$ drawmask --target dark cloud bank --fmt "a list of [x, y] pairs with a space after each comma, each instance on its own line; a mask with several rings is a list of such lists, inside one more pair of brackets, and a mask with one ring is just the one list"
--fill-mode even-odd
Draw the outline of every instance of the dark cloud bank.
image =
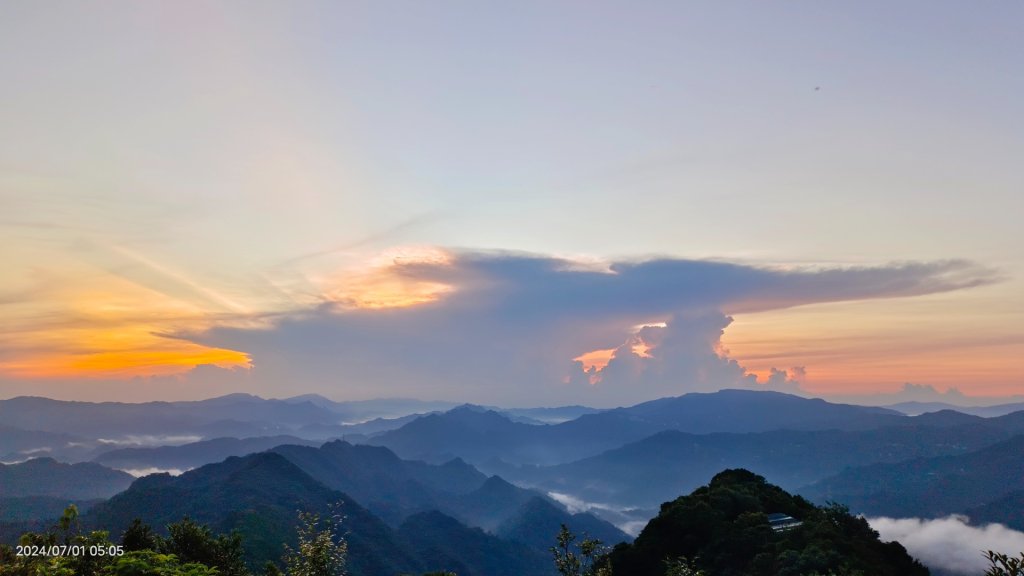
[[[601, 271], [564, 260], [539, 256], [465, 252], [446, 263], [397, 263], [389, 271], [401, 280], [441, 282], [454, 289], [434, 302], [405, 308], [354, 309], [335, 302], [281, 316], [268, 328], [217, 327], [201, 333], [175, 335], [201, 344], [244, 351], [253, 357], [252, 379], [263, 392], [282, 394], [315, 390], [337, 397], [412, 396], [507, 404], [552, 404], [582, 402], [594, 405], [630, 404], [650, 398], [731, 387], [763, 386], [720, 350], [720, 339], [733, 314], [783, 308], [812, 303], [914, 296], [969, 288], [997, 281], [994, 271], [966, 261], [912, 262], [869, 267], [783, 269], [722, 262], [669, 259], [613, 263]], [[573, 359], [591, 350], [616, 348], [614, 359], [599, 373], [588, 373]], [[776, 371], [767, 385], [792, 389], [791, 372]]]

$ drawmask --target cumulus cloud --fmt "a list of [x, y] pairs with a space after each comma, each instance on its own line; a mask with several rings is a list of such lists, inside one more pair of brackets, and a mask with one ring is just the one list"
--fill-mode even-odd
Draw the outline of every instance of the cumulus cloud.
[[[901, 389], [893, 393], [885, 394], [857, 395], [848, 394], [844, 395], [833, 394], [824, 397], [830, 401], [857, 404], [886, 405], [917, 402], [922, 406], [906, 406], [901, 409], [913, 415], [937, 409], [926, 404], [933, 403], [942, 403], [966, 408], [1023, 402], [1024, 395], [1000, 396], [968, 396], [955, 387], [950, 387], [944, 391], [940, 391], [935, 386], [928, 384], [905, 383]], [[980, 412], [968, 410], [969, 413], [991, 416], [1001, 414], [998, 412]]]
[[[911, 296], [965, 288], [997, 280], [992, 271], [967, 262], [902, 263], [878, 267], [777, 269], [722, 262], [669, 259], [612, 263], [602, 268], [544, 256], [466, 252], [428, 261], [398, 261], [387, 271], [398, 283], [445, 285], [434, 300], [403, 307], [360, 308], [347, 301], [326, 301], [320, 306], [283, 315], [268, 327], [217, 327], [201, 332], [174, 335], [208, 346], [243, 351], [251, 356], [253, 389], [314, 390], [352, 397], [408, 395], [533, 405], [583, 401], [607, 406], [697, 390], [762, 386], [721, 348], [721, 335], [735, 313], [779, 308], [819, 302]], [[574, 358], [593, 350], [616, 350], [605, 368], [589, 370]], [[767, 384], [795, 391], [801, 369], [774, 372]]]
[[900, 542], [912, 555], [931, 568], [944, 570], [955, 573], [975, 575], [983, 573], [989, 564], [982, 554], [989, 549], [1017, 557], [1024, 549], [1024, 532], [1017, 531], [1000, 524], [990, 524], [978, 527], [969, 525], [966, 516], [953, 515], [943, 519], [893, 518], [881, 517], [868, 519], [869, 524], [878, 532], [882, 540]]

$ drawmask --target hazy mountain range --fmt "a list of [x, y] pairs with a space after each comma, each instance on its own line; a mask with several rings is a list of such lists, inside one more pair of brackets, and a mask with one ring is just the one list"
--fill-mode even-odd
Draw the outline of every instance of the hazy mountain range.
[[[280, 545], [293, 539], [296, 509], [323, 510], [332, 502], [345, 501], [355, 575], [459, 567], [458, 574], [547, 574], [551, 564], [547, 549], [562, 522], [611, 543], [629, 539], [620, 529], [640, 530], [660, 504], [696, 489], [725, 468], [748, 468], [777, 485], [818, 502], [839, 501], [855, 512], [873, 515], [935, 517], [955, 513], [1023, 528], [1024, 479], [1024, 412], [993, 406], [985, 416], [947, 409], [908, 416], [923, 405], [886, 408], [838, 404], [771, 392], [729, 390], [708, 394], [689, 394], [606, 411], [579, 407], [507, 410], [402, 400], [338, 403], [314, 395], [274, 401], [238, 394], [206, 401], [137, 404], [62, 402], [38, 398], [19, 398], [0, 402], [0, 449], [11, 464], [0, 466], [0, 537], [9, 541], [21, 530], [44, 524], [70, 502], [81, 505], [86, 523], [118, 533], [137, 516], [158, 529], [186, 514], [221, 531], [242, 531], [253, 562], [280, 557]], [[121, 471], [174, 470], [181, 475], [156, 474], [137, 479]], [[233, 437], [216, 437], [223, 429], [243, 432]]]
[[[242, 535], [253, 566], [281, 556], [284, 543], [294, 544], [295, 510], [326, 512], [331, 503], [342, 502], [353, 573], [388, 574], [462, 566], [464, 574], [547, 574], [549, 536], [563, 523], [575, 525], [612, 543], [628, 538], [613, 526], [587, 514], [572, 515], [543, 496], [485, 476], [459, 460], [442, 466], [403, 461], [386, 449], [333, 442], [318, 448], [285, 445], [272, 450], [209, 464], [176, 477], [159, 473], [135, 481], [129, 489], [94, 507], [82, 519], [87, 525], [120, 533], [137, 517], [156, 528], [188, 516], [221, 532], [237, 531]], [[451, 553], [439, 556], [430, 551], [446, 541]], [[471, 555], [465, 555], [466, 541], [475, 542]]]

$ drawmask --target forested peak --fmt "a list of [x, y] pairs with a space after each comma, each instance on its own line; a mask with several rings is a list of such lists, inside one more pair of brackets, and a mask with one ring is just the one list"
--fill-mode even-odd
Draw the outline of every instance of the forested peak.
[[661, 576], [667, 563], [683, 559], [694, 563], [709, 576], [778, 576], [819, 573], [856, 574], [860, 573], [881, 576], [912, 576], [928, 574], [928, 570], [909, 556], [899, 543], [882, 543], [863, 518], [854, 517], [843, 506], [818, 507], [767, 482], [763, 477], [743, 469], [730, 469], [715, 475], [709, 484], [662, 506], [659, 515], [652, 520], [633, 543], [616, 546], [611, 558], [615, 574], [629, 574], [637, 576]]

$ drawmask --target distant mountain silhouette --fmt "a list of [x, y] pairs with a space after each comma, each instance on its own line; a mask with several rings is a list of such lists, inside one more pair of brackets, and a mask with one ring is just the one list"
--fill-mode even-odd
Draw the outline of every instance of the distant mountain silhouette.
[[911, 418], [913, 423], [932, 426], [956, 426], [972, 424], [983, 424], [987, 422], [987, 419], [979, 416], [966, 414], [955, 410], [947, 409], [924, 413]]
[[5, 424], [0, 424], [0, 462], [21, 462], [31, 458], [50, 457], [64, 461], [78, 461], [91, 458], [94, 454], [96, 448], [95, 444], [89, 444], [88, 439], [68, 434], [47, 432], [36, 429], [23, 429]]
[[679, 493], [694, 489], [705, 479], [723, 468], [740, 467], [754, 470], [787, 489], [793, 490], [851, 467], [878, 462], [897, 462], [913, 458], [965, 453], [1005, 440], [1009, 434], [992, 425], [947, 426], [916, 422], [915, 424], [859, 431], [822, 430], [818, 431], [777, 431], [741, 434], [691, 434], [670, 430], [576, 462], [547, 467], [508, 468], [505, 472], [511, 479], [553, 491], [569, 493], [582, 499], [628, 506], [655, 506]]
[[525, 439], [537, 436], [537, 427], [529, 424], [517, 423], [494, 411], [467, 406], [462, 406], [441, 414], [431, 414], [415, 420], [398, 429], [386, 432], [368, 441], [372, 445], [385, 446], [403, 458], [442, 462], [459, 456], [472, 462], [493, 457], [494, 452], [509, 454]]
[[915, 415], [946, 410], [951, 410], [966, 414], [987, 418], [996, 417], [1024, 410], [1024, 402], [1007, 403], [990, 406], [962, 406], [941, 402], [931, 402], [910, 401], [884, 406], [884, 407], [910, 415]]
[[97, 463], [114, 468], [134, 470], [142, 470], [152, 468], [164, 470], [173, 469], [187, 470], [205, 464], [219, 462], [230, 456], [238, 456], [261, 451], [284, 444], [313, 445], [318, 443], [291, 436], [281, 435], [277, 436], [244, 438], [219, 438], [180, 445], [139, 448], [125, 448], [107, 451], [92, 460]]
[[849, 469], [801, 489], [801, 492], [819, 501], [835, 501], [847, 504], [854, 512], [872, 515], [934, 517], [985, 509], [985, 505], [1024, 489], [1024, 434], [999, 443], [962, 455], [915, 459], [898, 463], [881, 463]]
[[210, 434], [202, 429], [219, 422], [246, 423], [265, 436], [268, 430], [286, 431], [310, 423], [338, 423], [339, 416], [327, 409], [308, 402], [295, 403], [278, 400], [267, 400], [244, 394], [234, 394], [202, 401], [127, 403], [108, 402], [96, 403], [60, 401], [36, 397], [20, 397], [0, 401], [0, 419], [8, 426], [49, 432], [79, 435], [91, 438], [133, 435], [175, 435], [201, 433]]
[[303, 403], [307, 402], [327, 409], [341, 416], [342, 421], [349, 424], [360, 423], [375, 419], [391, 419], [417, 413], [425, 413], [448, 410], [458, 405], [458, 402], [440, 401], [427, 401], [405, 398], [391, 398], [351, 401], [334, 401], [317, 394], [306, 394], [284, 399], [283, 401], [291, 403]]
[[668, 429], [697, 433], [732, 432], [759, 432], [773, 430], [861, 430], [902, 423], [906, 416], [895, 411], [882, 408], [831, 403], [817, 398], [810, 399], [772, 391], [724, 390], [711, 393], [692, 393], [677, 397], [659, 399], [610, 412], [622, 411], [635, 419], [658, 424]]
[[556, 424], [576, 419], [583, 415], [599, 413], [607, 410], [577, 405], [569, 405], [571, 406], [531, 408], [490, 408], [508, 417], [514, 421], [521, 421], [526, 423], [549, 424]]
[[862, 430], [905, 423], [910, 419], [900, 413], [882, 408], [836, 404], [768, 391], [724, 390], [716, 393], [687, 395], [647, 402], [631, 407], [584, 415], [574, 420], [554, 425], [541, 426], [516, 423], [496, 412], [469, 406], [459, 407], [443, 414], [427, 416], [368, 440], [371, 444], [387, 446], [404, 458], [442, 461], [459, 456], [479, 466], [498, 460], [506, 463], [551, 465], [580, 459], [642, 439], [660, 431], [673, 430], [703, 434], [717, 432], [758, 432], [772, 430]]
[[999, 523], [1024, 532], [1024, 490], [1014, 490], [985, 504], [966, 509], [963, 513], [975, 524]]
[[364, 438], [390, 430], [396, 429], [426, 414], [416, 413], [392, 418], [377, 418], [354, 424], [334, 424], [314, 423], [301, 426], [295, 430], [295, 434], [305, 438], [327, 439], [364, 437]]
[[25, 496], [52, 496], [71, 500], [107, 498], [127, 488], [134, 479], [131, 475], [93, 463], [64, 464], [49, 458], [37, 458], [18, 464], [6, 465], [0, 464], [0, 496], [7, 498]]

